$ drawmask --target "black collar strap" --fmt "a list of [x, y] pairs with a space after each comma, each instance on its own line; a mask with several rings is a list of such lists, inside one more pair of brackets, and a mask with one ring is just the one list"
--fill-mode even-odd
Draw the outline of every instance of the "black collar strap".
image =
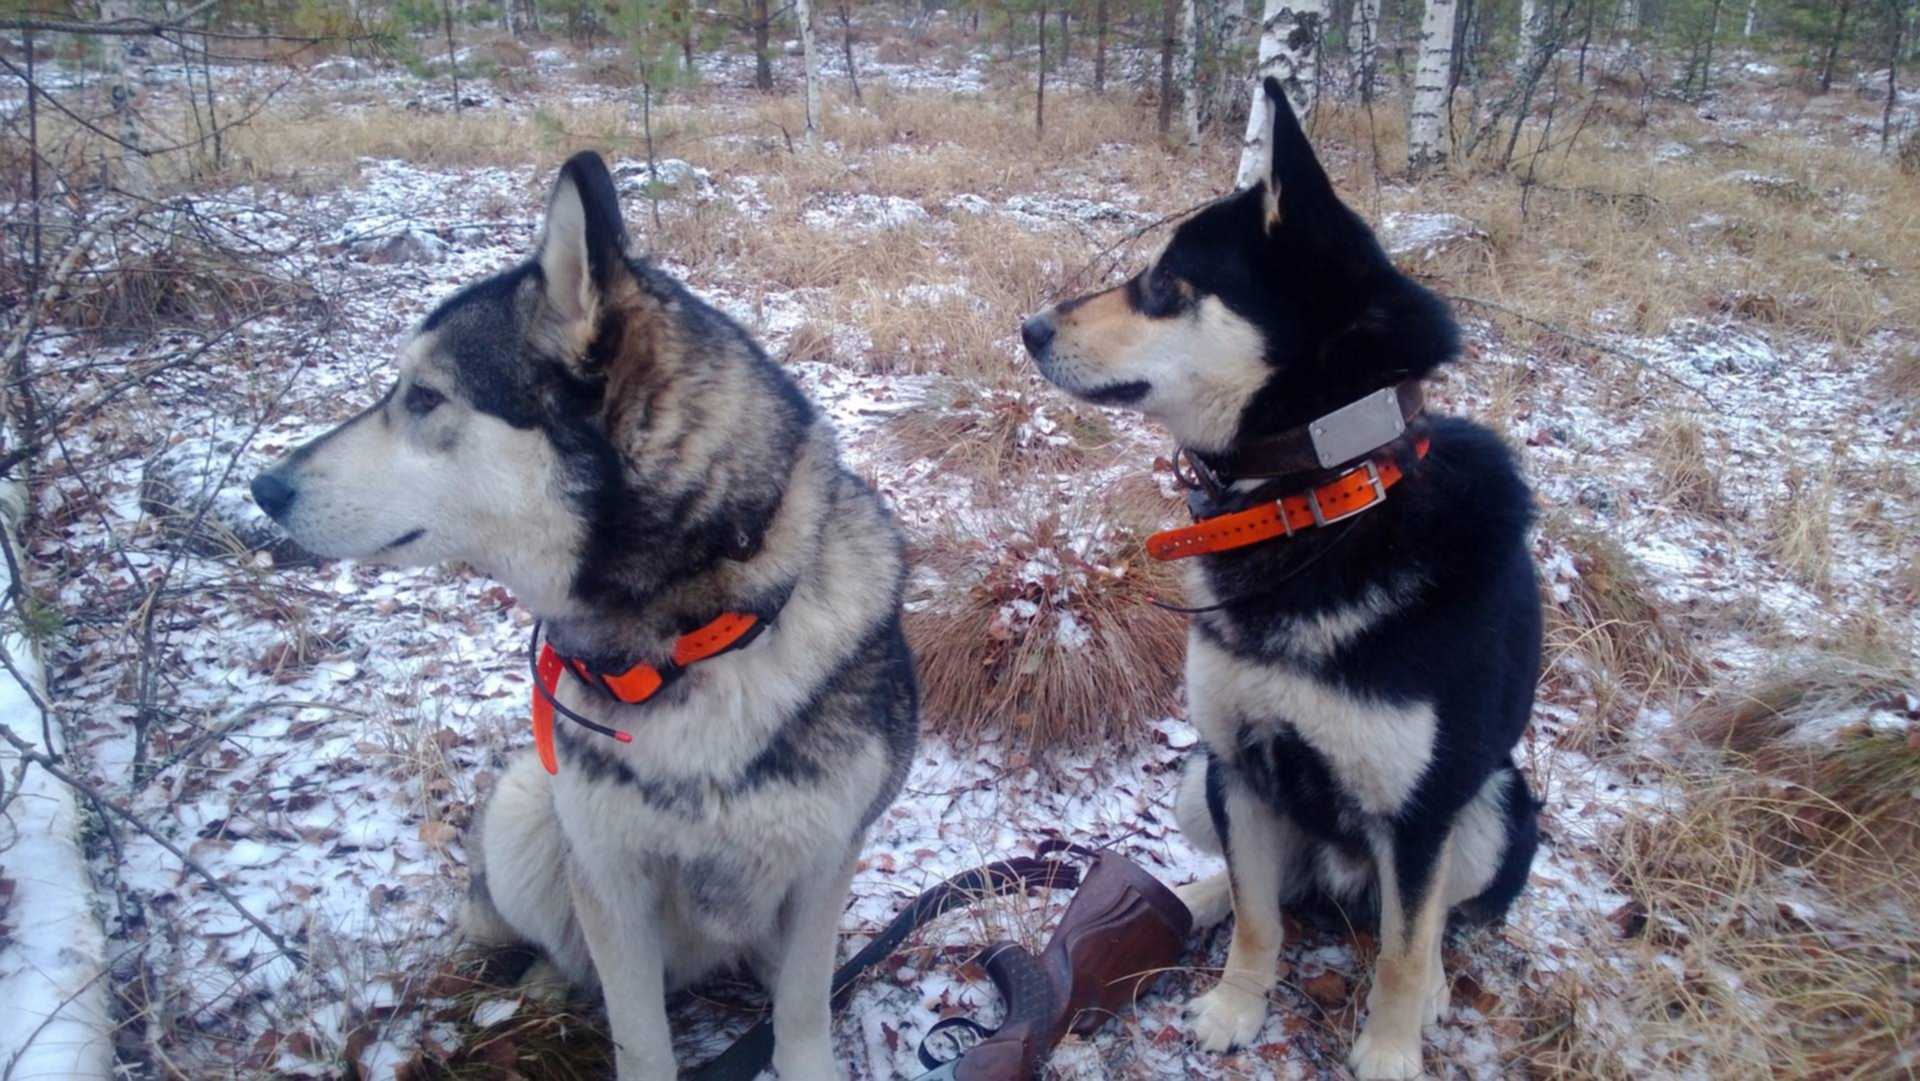
[[1387, 388], [1381, 388], [1301, 426], [1230, 448], [1225, 454], [1215, 456], [1181, 448], [1175, 458], [1176, 478], [1191, 491], [1205, 494], [1209, 502], [1221, 502], [1235, 483], [1245, 480], [1281, 480], [1307, 482], [1322, 474], [1332, 474], [1400, 439], [1424, 407], [1424, 394], [1418, 379], [1409, 379]]

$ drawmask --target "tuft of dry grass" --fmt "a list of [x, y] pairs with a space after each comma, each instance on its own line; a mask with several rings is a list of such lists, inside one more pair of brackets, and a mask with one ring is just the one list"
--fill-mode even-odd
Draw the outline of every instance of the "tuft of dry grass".
[[[1611, 918], [1626, 943], [1584, 958], [1579, 979], [1550, 982], [1537, 997], [1522, 1057], [1536, 1074], [1624, 1079], [1657, 1072], [1718, 1077], [1902, 1077], [1920, 1016], [1920, 987], [1911, 976], [1920, 951], [1920, 834], [1912, 809], [1920, 783], [1920, 731], [1912, 714], [1920, 676], [1904, 651], [1884, 656], [1817, 655], [1786, 667], [1747, 690], [1722, 690], [1689, 714], [1678, 731], [1690, 739], [1676, 754], [1635, 762], [1666, 796], [1660, 804], [1621, 819], [1600, 835], [1602, 857], [1627, 901]], [[1621, 988], [1603, 1000], [1591, 994], [1594, 983]]]
[[1176, 596], [1172, 570], [1144, 558], [1137, 533], [1115, 521], [1067, 519], [1053, 507], [1009, 507], [942, 537], [921, 559], [944, 580], [937, 597], [907, 616], [907, 631], [919, 662], [927, 722], [932, 728], [971, 744], [993, 733], [1007, 736], [1023, 750], [1121, 743], [1138, 738], [1145, 723], [1177, 710], [1186, 624], [1182, 616], [1151, 606], [1148, 598]]
[[1583, 711], [1583, 724], [1563, 736], [1570, 749], [1586, 753], [1616, 745], [1649, 699], [1674, 693], [1698, 681], [1705, 671], [1685, 634], [1668, 618], [1639, 564], [1612, 537], [1582, 527], [1564, 529], [1561, 538], [1572, 557], [1577, 574], [1563, 601], [1547, 598], [1546, 620], [1547, 682], [1574, 681], [1594, 699], [1592, 710]]
[[1767, 537], [1767, 548], [1774, 559], [1815, 592], [1824, 596], [1831, 592], [1833, 553], [1831, 521], [1836, 488], [1834, 469], [1830, 466], [1818, 475], [1796, 465], [1786, 475], [1787, 493], [1772, 505], [1768, 517], [1772, 528]]
[[[1642, 952], [1622, 1002], [1640, 1039], [1648, 1046], [1671, 1049], [1663, 1067], [1713, 1077], [1894, 1077], [1920, 1015], [1920, 994], [1910, 977], [1920, 940], [1909, 919], [1884, 907], [1846, 904], [1820, 889], [1828, 874], [1877, 878], [1898, 892], [1893, 911], [1911, 913], [1920, 900], [1911, 876], [1890, 883], [1884, 853], [1858, 845], [1849, 826], [1834, 834], [1822, 827], [1834, 805], [1823, 794], [1734, 761], [1671, 769], [1667, 782], [1679, 794], [1673, 807], [1624, 819], [1602, 842], [1618, 888], [1632, 899], [1618, 920]], [[1593, 1072], [1603, 1076], [1623, 1075], [1616, 1060]]]
[[1660, 421], [1652, 446], [1654, 474], [1657, 488], [1662, 498], [1694, 513], [1718, 518], [1724, 513], [1725, 503], [1718, 477], [1713, 470], [1703, 428], [1693, 417], [1679, 413], [1670, 413]]
[[1911, 399], [1920, 399], [1920, 349], [1908, 349], [1889, 358], [1879, 377], [1879, 385], [1894, 395]]
[[955, 378], [937, 377], [905, 392], [906, 406], [892, 416], [886, 428], [906, 456], [939, 462], [943, 473], [965, 477], [990, 489], [1013, 477], [1068, 468], [1084, 458], [1084, 452], [1111, 438], [1103, 418], [1091, 413], [1086, 417], [1055, 395], [1040, 398], [1024, 390], [1004, 389]]
[[63, 292], [57, 316], [64, 324], [113, 342], [148, 335], [161, 328], [221, 326], [251, 312], [317, 298], [312, 288], [302, 282], [268, 272], [258, 263], [180, 234], [149, 233], [133, 227], [120, 239], [123, 246], [117, 258], [78, 273]]
[[1779, 848], [1817, 866], [1835, 851], [1849, 857], [1822, 871], [1829, 887], [1840, 887], [1855, 855], [1876, 869], [1869, 886], [1881, 886], [1889, 872], [1920, 892], [1920, 817], [1914, 814], [1915, 793], [1920, 791], [1920, 727], [1872, 724], [1876, 711], [1894, 716], [1910, 713], [1920, 692], [1920, 672], [1900, 660], [1905, 650], [1875, 651], [1869, 656], [1837, 654], [1817, 656], [1780, 672], [1750, 690], [1723, 690], [1695, 709], [1688, 722], [1698, 736], [1751, 769], [1783, 781], [1793, 790], [1807, 793], [1808, 804], [1766, 833]]

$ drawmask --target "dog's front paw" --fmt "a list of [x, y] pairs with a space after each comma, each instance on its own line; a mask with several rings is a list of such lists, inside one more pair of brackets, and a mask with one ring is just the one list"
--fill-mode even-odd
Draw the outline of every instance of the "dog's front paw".
[[776, 1050], [773, 1065], [776, 1076], [782, 1081], [842, 1081], [842, 1075], [829, 1050], [824, 1047], [814, 1049], [803, 1049], [783, 1055]]
[[1355, 1076], [1363, 1081], [1404, 1081], [1421, 1076], [1421, 1050], [1419, 1040], [1396, 1041], [1379, 1036], [1370, 1024], [1358, 1038], [1348, 1058], [1349, 1065]]
[[1212, 1053], [1224, 1052], [1234, 1047], [1248, 1045], [1256, 1039], [1265, 1022], [1267, 1006], [1266, 997], [1223, 983], [1193, 1001], [1188, 1012], [1194, 1039], [1203, 1050]]

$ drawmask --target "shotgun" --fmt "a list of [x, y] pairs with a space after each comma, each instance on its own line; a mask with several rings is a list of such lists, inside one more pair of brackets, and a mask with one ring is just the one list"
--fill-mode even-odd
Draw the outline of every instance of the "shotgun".
[[1028, 1081], [1039, 1076], [1052, 1051], [1069, 1030], [1086, 1036], [1133, 1003], [1139, 992], [1178, 960], [1192, 926], [1192, 915], [1175, 895], [1150, 874], [1118, 854], [1101, 853], [1083, 878], [1053, 937], [1038, 958], [1018, 944], [1002, 943], [989, 948], [982, 963], [1007, 1006], [1005, 1023], [954, 1058], [936, 1066], [918, 1081]]

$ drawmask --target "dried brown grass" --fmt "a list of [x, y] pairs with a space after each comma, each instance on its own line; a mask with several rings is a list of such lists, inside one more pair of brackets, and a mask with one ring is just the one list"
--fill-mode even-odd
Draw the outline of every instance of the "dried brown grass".
[[1671, 412], [1659, 422], [1651, 449], [1656, 487], [1663, 499], [1692, 512], [1710, 517], [1720, 517], [1725, 511], [1725, 501], [1718, 477], [1714, 471], [1703, 427], [1693, 416]]
[[[1881, 329], [1915, 325], [1920, 299], [1899, 283], [1920, 271], [1920, 194], [1915, 180], [1847, 147], [1825, 147], [1795, 135], [1759, 136], [1727, 154], [1696, 151], [1662, 161], [1653, 157], [1654, 142], [1708, 146], [1714, 133], [1699, 121], [1679, 114], [1662, 118], [1657, 134], [1621, 129], [1600, 119], [1575, 142], [1522, 162], [1536, 184], [1524, 196], [1517, 172], [1509, 183], [1462, 168], [1412, 188], [1382, 192], [1378, 212], [1444, 207], [1474, 220], [1492, 239], [1475, 257], [1441, 258], [1419, 269], [1438, 277], [1442, 287], [1471, 295], [1523, 298], [1528, 313], [1576, 329], [1602, 329], [1595, 313], [1608, 312], [1606, 328], [1659, 336], [1678, 318], [1722, 313], [1726, 296], [1751, 298], [1743, 317], [1785, 327], [1852, 349]], [[1369, 211], [1365, 176], [1342, 189]], [[1372, 158], [1364, 144], [1354, 144], [1353, 160], [1363, 168]], [[1330, 125], [1342, 134], [1356, 122], [1347, 120]]]
[[1066, 469], [1085, 460], [1086, 447], [1079, 438], [1098, 438], [1099, 425], [1075, 423], [1078, 413], [1056, 396], [1041, 398], [1024, 390], [997, 388], [962, 379], [936, 378], [906, 392], [904, 407], [890, 418], [886, 430], [906, 457], [933, 460], [943, 474], [963, 477], [979, 486], [978, 494], [991, 500], [1001, 482]]
[[1616, 746], [1644, 707], [1697, 682], [1705, 671], [1687, 637], [1665, 613], [1642, 568], [1612, 537], [1583, 527], [1551, 527], [1570, 551], [1578, 577], [1570, 584], [1565, 601], [1547, 600], [1546, 629], [1547, 687], [1581, 691], [1593, 701], [1583, 712], [1581, 724], [1563, 734], [1563, 744], [1584, 754]]
[[1813, 591], [1824, 596], [1831, 592], [1833, 564], [1832, 516], [1836, 492], [1835, 471], [1831, 465], [1816, 473], [1799, 466], [1792, 467], [1785, 477], [1787, 492], [1769, 508], [1770, 531], [1766, 538], [1767, 549], [1777, 562]]
[[1868, 640], [1872, 655], [1824, 655], [1782, 671], [1749, 690], [1724, 690], [1692, 713], [1689, 723], [1700, 738], [1751, 768], [1809, 794], [1806, 805], [1765, 833], [1782, 851], [1821, 869], [1823, 882], [1833, 889], [1846, 885], [1856, 859], [1874, 868], [1867, 885], [1879, 889], [1890, 876], [1920, 893], [1920, 818], [1914, 814], [1915, 792], [1920, 790], [1920, 728], [1876, 727], [1868, 721], [1877, 710], [1895, 716], [1912, 712], [1910, 701], [1920, 700], [1920, 680], [1905, 649]]
[[1176, 596], [1171, 569], [1145, 559], [1136, 530], [1120, 522], [1044, 506], [1006, 506], [977, 522], [960, 525], [918, 554], [945, 582], [939, 597], [907, 615], [908, 636], [918, 657], [928, 726], [968, 744], [999, 734], [1026, 754], [1050, 748], [1124, 744], [1140, 737], [1144, 724], [1177, 710], [1186, 621], [1148, 603], [1149, 598]]
[[1909, 399], [1920, 399], [1920, 349], [1909, 348], [1888, 358], [1878, 380], [1880, 386], [1892, 394]]
[[1601, 853], [1628, 903], [1611, 917], [1626, 943], [1588, 955], [1574, 978], [1551, 981], [1536, 998], [1522, 1058], [1536, 1075], [1608, 1078], [1644, 1077], [1648, 1070], [1716, 1077], [1904, 1077], [1920, 1013], [1920, 986], [1911, 977], [1920, 949], [1920, 830], [1911, 811], [1920, 776], [1920, 728], [1898, 721], [1920, 689], [1910, 650], [1885, 652], [1818, 654], [1782, 668], [1749, 689], [1724, 688], [1683, 718], [1672, 753], [1632, 763], [1666, 799], [1603, 830]]
[[[1808, 889], [1801, 852], [1813, 840], [1781, 845], [1832, 806], [1816, 792], [1779, 784], [1779, 779], [1738, 765], [1718, 764], [1694, 771], [1674, 771], [1666, 779], [1683, 794], [1671, 810], [1626, 818], [1603, 842], [1619, 888], [1631, 898], [1625, 929], [1645, 941], [1624, 1001], [1636, 1038], [1671, 1055], [1665, 1066], [1715, 1077], [1865, 1077], [1897, 1075], [1899, 1056], [1920, 1016], [1909, 974], [1920, 943], [1912, 927], [1865, 906], [1834, 906], [1815, 889]], [[1820, 841], [1823, 868], [1884, 877], [1887, 865], [1876, 854], [1829, 835]], [[1903, 894], [1909, 906], [1920, 898], [1910, 891]]]

